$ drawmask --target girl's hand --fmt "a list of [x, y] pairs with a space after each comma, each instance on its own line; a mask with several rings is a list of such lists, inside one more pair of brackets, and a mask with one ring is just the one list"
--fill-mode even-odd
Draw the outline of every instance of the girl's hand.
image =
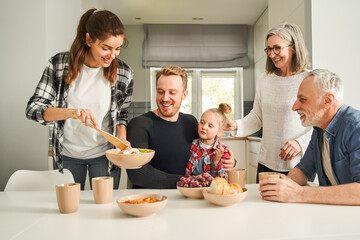
[[234, 168], [235, 166], [235, 159], [233, 155], [233, 153], [229, 148], [229, 157], [231, 158], [227, 159], [222, 159], [222, 163], [223, 163], [224, 170], [230, 170]]
[[[87, 126], [93, 124], [96, 129], [100, 129], [99, 128], [98, 124], [95, 118], [90, 109], [72, 109], [70, 110], [73, 111], [75, 110], [76, 116], [77, 114], [77, 119], [81, 120]], [[73, 115], [72, 118], [76, 119], [75, 115], [74, 117]]]
[[217, 144], [217, 148], [214, 153], [214, 157], [213, 162], [216, 164], [218, 164], [221, 158], [224, 153], [224, 148], [222, 146], [218, 145]]

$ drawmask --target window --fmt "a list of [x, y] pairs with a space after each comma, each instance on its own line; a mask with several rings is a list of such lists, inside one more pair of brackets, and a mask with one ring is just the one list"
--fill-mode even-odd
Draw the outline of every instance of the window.
[[[230, 104], [232, 111], [229, 117], [236, 119], [243, 118], [242, 70], [242, 68], [222, 68], [220, 69], [186, 69], [188, 76], [188, 89], [189, 93], [185, 100], [182, 103], [181, 112], [192, 114], [199, 120], [203, 112], [210, 108], [217, 108], [221, 102]], [[156, 109], [156, 74], [161, 68], [150, 68], [151, 79], [151, 109]]]

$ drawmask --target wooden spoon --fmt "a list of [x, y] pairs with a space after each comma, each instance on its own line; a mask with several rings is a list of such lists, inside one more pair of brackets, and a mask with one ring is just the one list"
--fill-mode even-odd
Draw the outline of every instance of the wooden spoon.
[[[95, 126], [91, 123], [90, 122], [89, 126], [97, 131], [102, 135], [112, 144], [117, 148], [124, 150], [128, 147], [123, 141], [109, 133], [104, 131], [100, 129], [95, 128]], [[81, 121], [82, 121], [82, 118], [78, 116], [77, 115], [75, 111], [73, 111], [72, 114], [73, 116]]]

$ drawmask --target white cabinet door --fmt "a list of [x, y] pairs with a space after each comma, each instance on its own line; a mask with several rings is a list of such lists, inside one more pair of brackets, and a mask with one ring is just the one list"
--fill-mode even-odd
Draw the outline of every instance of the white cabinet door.
[[246, 148], [247, 152], [246, 156], [247, 160], [247, 167], [246, 165], [247, 173], [247, 182], [248, 184], [252, 184], [256, 183], [256, 179], [258, 160], [258, 156], [260, 149], [261, 142], [254, 140], [247, 140], [246, 143]]
[[246, 149], [245, 144], [246, 146], [246, 140], [236, 139], [222, 139], [221, 142], [228, 146], [231, 151], [232, 151], [237, 162], [235, 168], [240, 168], [245, 169], [246, 167]]

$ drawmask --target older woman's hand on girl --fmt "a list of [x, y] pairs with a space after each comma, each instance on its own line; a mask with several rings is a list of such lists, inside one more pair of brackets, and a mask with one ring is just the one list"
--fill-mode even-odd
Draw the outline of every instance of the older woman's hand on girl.
[[280, 156], [282, 160], [289, 161], [293, 159], [297, 154], [301, 152], [301, 147], [299, 143], [295, 140], [293, 140], [285, 143], [285, 144], [281, 149]]

